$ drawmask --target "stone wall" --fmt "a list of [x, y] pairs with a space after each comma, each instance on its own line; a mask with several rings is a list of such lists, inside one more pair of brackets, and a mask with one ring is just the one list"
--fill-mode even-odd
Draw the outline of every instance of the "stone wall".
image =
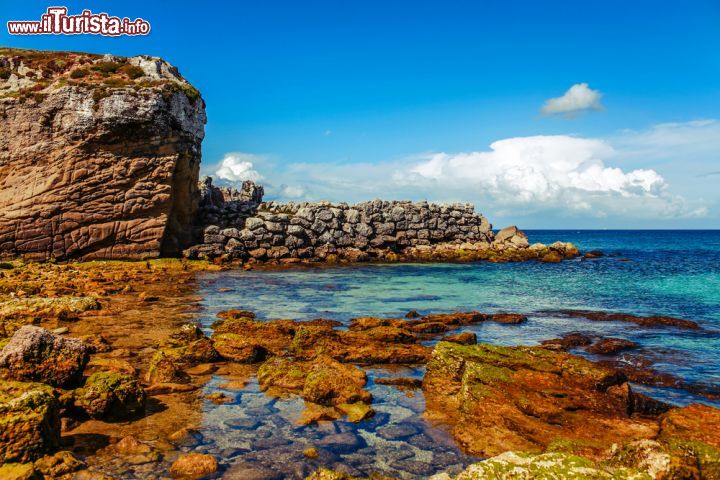
[[530, 245], [527, 236], [513, 225], [494, 234], [491, 224], [469, 204], [453, 204], [443, 205], [421, 202], [375, 200], [354, 205], [327, 202], [307, 203], [279, 203], [262, 201], [263, 188], [251, 182], [244, 182], [240, 190], [214, 186], [210, 177], [201, 182], [200, 210], [196, 225], [197, 234], [203, 241], [183, 251], [186, 258], [225, 261], [239, 260], [254, 263], [264, 263], [394, 261], [516, 261], [533, 260], [556, 262], [579, 255], [579, 251], [572, 244], [557, 242], [548, 246], [541, 244]]
[[[412, 247], [451, 243], [459, 245], [465, 243], [490, 244], [495, 238], [486, 218], [476, 212], [471, 204], [438, 205], [425, 202], [387, 201], [377, 200], [351, 205], [343, 203], [259, 203], [258, 188], [250, 182], [244, 184], [245, 197], [220, 204], [215, 200], [221, 196], [216, 188], [206, 181], [206, 189], [200, 204], [213, 204], [211, 209], [205, 208], [203, 231], [203, 243], [190, 248], [184, 253], [191, 258], [204, 258], [253, 259], [259, 260], [291, 258], [324, 260], [328, 255], [354, 255], [362, 257], [384, 251], [400, 251]], [[240, 196], [225, 189], [224, 197]]]

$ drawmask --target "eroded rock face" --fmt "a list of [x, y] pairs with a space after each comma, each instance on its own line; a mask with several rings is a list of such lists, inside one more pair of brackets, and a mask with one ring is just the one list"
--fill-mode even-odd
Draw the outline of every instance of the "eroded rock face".
[[1, 49], [0, 66], [11, 73], [6, 80], [0, 79], [0, 195], [0, 255], [47, 259], [141, 258], [176, 254], [193, 242], [191, 226], [198, 204], [198, 178], [201, 142], [204, 135], [204, 104], [197, 91], [180, 76], [175, 68], [157, 58], [145, 57], [126, 58], [72, 53]]

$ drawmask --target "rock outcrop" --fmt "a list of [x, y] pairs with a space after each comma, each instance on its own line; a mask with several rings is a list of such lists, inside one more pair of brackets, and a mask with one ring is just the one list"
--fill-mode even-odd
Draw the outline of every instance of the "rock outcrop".
[[198, 206], [198, 179], [201, 143], [206, 119], [203, 101], [197, 91], [179, 75], [177, 69], [158, 58], [142, 56], [129, 58], [76, 53], [21, 50], [0, 48], [0, 165], [0, 255], [38, 259], [133, 259], [177, 254], [193, 242], [191, 226]]
[[516, 450], [537, 453], [567, 447], [571, 453], [598, 459], [612, 444], [656, 437], [658, 430], [658, 421], [645, 416], [648, 410], [655, 410], [650, 400], [633, 392], [623, 375], [612, 369], [595, 364], [582, 358], [537, 347], [503, 347], [487, 345], [464, 346], [441, 341], [434, 350], [423, 384], [429, 413], [453, 424], [453, 433], [457, 442], [472, 454], [488, 456]]
[[616, 370], [578, 357], [540, 347], [506, 347], [486, 345], [464, 346], [442, 342], [434, 350], [423, 384], [427, 402], [427, 417], [451, 424], [457, 443], [471, 453], [482, 457], [495, 456], [472, 466], [456, 477], [440, 474], [430, 478], [437, 480], [504, 479], [517, 478], [568, 478], [707, 479], [720, 478], [720, 409], [697, 404], [676, 408], [633, 392], [624, 375]]

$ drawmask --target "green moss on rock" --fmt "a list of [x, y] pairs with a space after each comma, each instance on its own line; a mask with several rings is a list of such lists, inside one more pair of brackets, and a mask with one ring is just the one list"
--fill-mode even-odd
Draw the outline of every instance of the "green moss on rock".
[[0, 381], [0, 464], [11, 462], [27, 463], [34, 460], [45, 454], [53, 451], [59, 446], [60, 434], [59, 404], [51, 387], [42, 384], [11, 381]]
[[146, 396], [142, 387], [136, 378], [126, 374], [115, 372], [97, 372], [89, 377], [82, 388], [75, 391], [74, 398], [75, 406], [82, 409], [92, 418], [112, 420], [119, 420], [129, 418], [139, 413], [144, 409]]

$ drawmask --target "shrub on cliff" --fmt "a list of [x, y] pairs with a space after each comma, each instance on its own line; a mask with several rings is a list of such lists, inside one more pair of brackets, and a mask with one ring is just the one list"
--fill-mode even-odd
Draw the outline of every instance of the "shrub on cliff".
[[72, 70], [70, 74], [70, 78], [75, 79], [86, 77], [89, 73], [90, 72], [86, 69], [82, 68], [77, 68], [79, 69]]
[[124, 63], [112, 62], [98, 62], [91, 67], [92, 70], [99, 72], [106, 75], [117, 73], [120, 68], [124, 65]]
[[136, 79], [141, 77], [145, 75], [145, 73], [143, 69], [135, 65], [128, 64], [122, 67], [121, 70], [124, 73], [131, 79]]

